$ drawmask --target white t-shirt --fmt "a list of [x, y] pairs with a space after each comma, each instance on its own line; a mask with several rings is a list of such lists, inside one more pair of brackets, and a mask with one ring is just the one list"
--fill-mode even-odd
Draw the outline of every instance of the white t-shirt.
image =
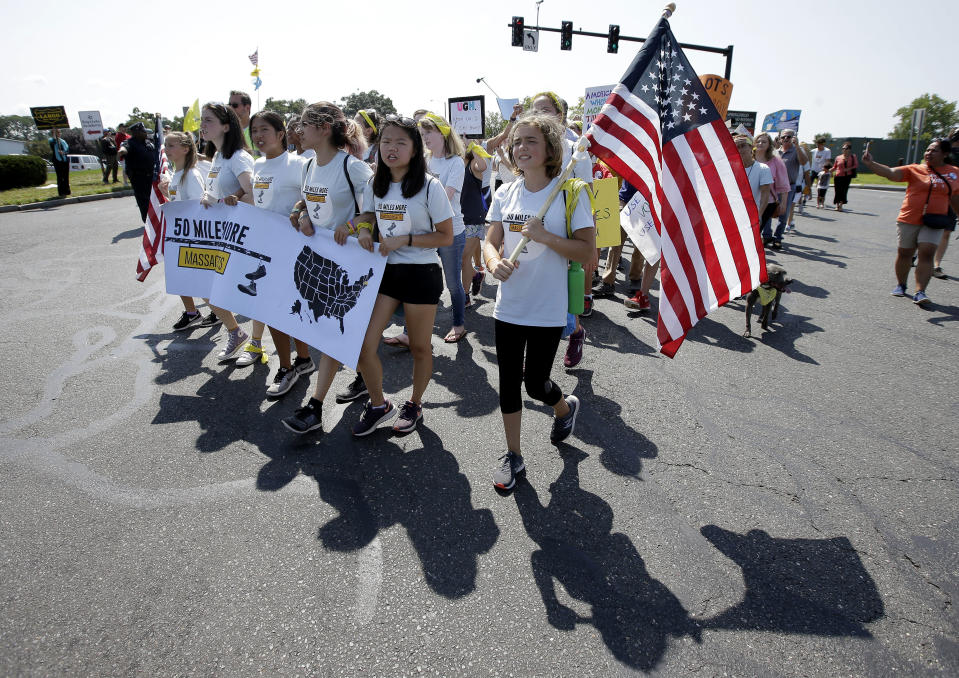
[[[592, 163], [588, 156], [585, 160], [577, 161], [573, 171], [573, 177], [581, 179], [589, 183], [593, 182], [592, 167]], [[571, 158], [577, 142], [580, 138], [572, 130], [566, 128], [564, 137], [566, 142], [563, 156], [562, 167], [565, 168]]]
[[201, 156], [198, 160], [196, 164], [196, 169], [201, 173], [201, 178], [205, 179], [209, 172], [212, 167], [212, 162], [204, 157], [206, 156]]
[[311, 158], [315, 158], [316, 154], [312, 148], [308, 148], [298, 155], [305, 160], [307, 160]]
[[218, 150], [213, 158], [212, 165], [207, 175], [205, 191], [212, 199], [221, 200], [227, 195], [234, 193], [240, 188], [239, 176], [247, 172], [252, 176], [254, 160], [248, 151], [242, 149], [235, 152], [230, 159], [226, 159]]
[[829, 184], [832, 173], [828, 170], [822, 170], [818, 175], [818, 186], [819, 190], [823, 190], [828, 189]]
[[[761, 185], [773, 185], [773, 179], [771, 171], [767, 165], [754, 160], [753, 164], [745, 169], [755, 202], [758, 210], [761, 202]], [[770, 200], [772, 197], [772, 188], [770, 188]]]
[[[301, 178], [301, 193], [306, 205], [313, 228], [333, 229], [352, 220], [356, 213], [364, 211], [364, 190], [373, 173], [367, 164], [340, 149], [326, 165], [318, 166], [315, 158], [305, 161], [302, 167]], [[351, 190], [344, 171], [344, 162], [353, 186]]]
[[822, 150], [816, 149], [813, 152], [812, 167], [812, 171], [819, 172], [823, 169], [823, 166], [826, 161], [831, 159], [831, 151], [828, 147], [824, 147]]
[[465, 231], [465, 227], [461, 207], [461, 198], [463, 185], [465, 178], [465, 162], [458, 156], [454, 155], [446, 158], [439, 158], [433, 155], [429, 159], [428, 166], [429, 172], [439, 179], [444, 187], [452, 188], [456, 191], [456, 195], [450, 201], [453, 211], [453, 235], [455, 236]]
[[[546, 327], [557, 327], [566, 325], [568, 303], [567, 260], [558, 253], [542, 244], [530, 241], [519, 256], [519, 267], [506, 282], [500, 282], [493, 316], [499, 320], [519, 325]], [[528, 191], [522, 178], [497, 190], [487, 217], [488, 222], [502, 222], [504, 234], [504, 252], [508, 257], [522, 238], [521, 230], [525, 222], [537, 214], [557, 181], [557, 176], [544, 188], [535, 192]], [[566, 196], [561, 192], [550, 206], [544, 219], [544, 226], [548, 232], [567, 238], [566, 217]], [[570, 227], [572, 231], [595, 227], [588, 195], [584, 192], [580, 196], [572, 216]]]
[[268, 159], [264, 156], [255, 160], [253, 176], [253, 205], [277, 213], [287, 215], [300, 198], [302, 167], [305, 161], [298, 156], [285, 151], [274, 159]]
[[[379, 231], [383, 237], [411, 234], [428, 234], [435, 230], [433, 225], [453, 217], [453, 209], [442, 184], [432, 176], [427, 175], [426, 182], [421, 190], [409, 199], [402, 197], [401, 182], [392, 182], [385, 196], [381, 198], [374, 196], [372, 177], [366, 186], [363, 203], [368, 211], [375, 212]], [[389, 264], [424, 264], [439, 263], [439, 257], [435, 248], [427, 248], [403, 246], [387, 254]]]
[[171, 201], [199, 200], [203, 197], [204, 189], [203, 179], [199, 170], [195, 167], [188, 170], [179, 170], [175, 172], [170, 182], [168, 189]]

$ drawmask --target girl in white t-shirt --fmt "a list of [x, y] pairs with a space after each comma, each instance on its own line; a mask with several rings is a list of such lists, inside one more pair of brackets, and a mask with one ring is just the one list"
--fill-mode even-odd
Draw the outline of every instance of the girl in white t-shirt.
[[[279, 114], [271, 111], [261, 111], [251, 116], [249, 128], [252, 142], [261, 154], [254, 162], [251, 197], [254, 206], [287, 216], [299, 198], [300, 180], [304, 160], [286, 150], [287, 141], [284, 120]], [[266, 389], [267, 396], [278, 397], [288, 392], [300, 375], [308, 374], [315, 370], [315, 365], [310, 357], [309, 348], [304, 342], [295, 339], [297, 354], [296, 362], [291, 362], [290, 336], [270, 327], [280, 366], [273, 380]], [[251, 336], [236, 360], [236, 366], [252, 365], [258, 362], [267, 363], [268, 358], [262, 347], [262, 340], [265, 324], [253, 319]], [[233, 194], [224, 197], [225, 204], [236, 205], [239, 199]], [[266, 269], [261, 265], [253, 276], [265, 275]], [[255, 288], [257, 278], [253, 278], [249, 284]]]
[[[252, 204], [252, 180], [253, 158], [246, 148], [243, 131], [235, 111], [222, 103], [207, 103], [201, 111], [201, 136], [216, 148], [211, 167], [207, 175], [204, 195], [200, 203], [207, 207], [232, 194], [239, 200]], [[212, 306], [214, 311], [223, 323], [228, 332], [226, 346], [216, 355], [220, 363], [235, 360], [248, 339], [247, 333], [240, 328], [232, 312]]]
[[[365, 188], [373, 172], [362, 159], [365, 155], [366, 145], [360, 126], [345, 117], [341, 109], [330, 102], [318, 102], [306, 107], [295, 129], [305, 150], [314, 150], [314, 156], [302, 163], [298, 200], [290, 216], [292, 224], [307, 236], [312, 236], [316, 230], [332, 230], [336, 244], [345, 245], [352, 234], [356, 234], [361, 246], [372, 251], [372, 217], [365, 205]], [[320, 358], [315, 389], [308, 403], [281, 421], [289, 430], [300, 434], [322, 428], [322, 405], [341, 363], [324, 353]], [[359, 373], [346, 390], [336, 395], [337, 402], [350, 402], [368, 393], [363, 378]]]
[[354, 121], [362, 132], [368, 148], [362, 159], [370, 165], [371, 169], [375, 168], [377, 151], [376, 150], [376, 141], [381, 123], [381, 117], [374, 108], [359, 110], [354, 117]]
[[431, 338], [438, 301], [444, 287], [437, 248], [450, 245], [453, 240], [453, 209], [442, 184], [428, 174], [422, 138], [414, 119], [389, 115], [381, 126], [376, 171], [366, 190], [363, 208], [373, 213], [379, 232], [381, 255], [389, 257], [359, 359], [359, 367], [369, 390], [370, 399], [359, 422], [353, 426], [354, 436], [368, 435], [382, 422], [393, 417], [396, 409], [382, 394], [382, 366], [377, 354], [378, 344], [395, 311], [402, 303], [409, 337], [409, 347], [413, 357], [413, 389], [410, 397], [401, 408], [392, 430], [399, 432], [411, 432], [422, 419], [422, 397], [432, 376], [432, 357]]
[[[532, 113], [520, 117], [510, 136], [508, 153], [521, 178], [512, 184], [502, 186], [495, 194], [488, 216], [490, 224], [484, 251], [487, 268], [500, 283], [494, 310], [496, 351], [499, 374], [500, 407], [503, 418], [507, 449], [493, 473], [494, 485], [502, 489], [513, 488], [516, 474], [526, 469], [520, 450], [523, 382], [527, 394], [555, 409], [551, 440], [555, 445], [572, 434], [579, 408], [579, 401], [573, 394], [566, 397], [549, 376], [567, 318], [568, 290], [567, 261], [590, 262], [595, 255], [595, 230], [588, 191], [583, 187], [575, 197], [566, 189], [552, 202], [542, 221], [536, 218], [562, 171], [563, 129], [556, 117]], [[524, 235], [531, 239], [514, 265], [508, 257]], [[567, 207], [575, 198], [575, 206], [567, 224]]]
[[[204, 187], [203, 179], [197, 167], [198, 153], [192, 135], [182, 132], [169, 132], [164, 139], [164, 148], [168, 161], [176, 168], [173, 177], [165, 176], [159, 181], [159, 188], [169, 201], [198, 200], [202, 198]], [[196, 308], [193, 298], [180, 295], [185, 310], [173, 327], [173, 331], [182, 331], [194, 326], [204, 324], [208, 326], [215, 323], [216, 316], [211, 312], [214, 322], [204, 323], [205, 319]]]

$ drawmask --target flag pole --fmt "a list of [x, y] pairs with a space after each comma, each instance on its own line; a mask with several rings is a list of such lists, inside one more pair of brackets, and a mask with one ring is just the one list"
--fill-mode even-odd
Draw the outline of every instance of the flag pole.
[[[572, 174], [576, 163], [580, 156], [585, 155], [590, 145], [589, 140], [583, 135], [577, 142], [575, 151], [563, 171], [559, 176], [557, 181], [535, 218], [542, 220], [545, 216], [546, 212], [562, 189], [564, 183]], [[507, 260], [514, 264], [530, 240], [527, 236], [523, 236]]]
[[676, 3], [669, 3], [664, 7], [662, 18], [669, 19], [676, 9]]

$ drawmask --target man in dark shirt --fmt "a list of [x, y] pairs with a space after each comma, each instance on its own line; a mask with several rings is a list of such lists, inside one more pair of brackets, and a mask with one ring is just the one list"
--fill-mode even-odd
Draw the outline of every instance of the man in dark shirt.
[[117, 159], [118, 151], [114, 138], [114, 131], [111, 129], [105, 129], [102, 137], [99, 141], [101, 151], [104, 161], [103, 184], [109, 183], [109, 175], [112, 168], [113, 175], [113, 183], [118, 183], [118, 163]]
[[147, 138], [154, 132], [144, 126], [140, 121], [130, 126], [129, 130], [131, 135], [120, 150], [120, 157], [125, 160], [125, 172], [131, 183], [137, 203], [141, 213], [141, 219], [145, 222], [147, 214], [156, 156], [156, 150], [153, 143]]

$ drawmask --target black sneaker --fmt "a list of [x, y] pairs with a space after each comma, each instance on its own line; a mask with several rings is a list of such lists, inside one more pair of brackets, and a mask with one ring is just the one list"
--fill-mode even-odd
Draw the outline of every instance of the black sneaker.
[[291, 389], [299, 377], [299, 375], [294, 368], [286, 368], [281, 366], [278, 370], [273, 381], [267, 389], [266, 393], [268, 397], [278, 397], [283, 395]]
[[392, 428], [394, 432], [401, 433], [405, 433], [412, 432], [423, 418], [422, 407], [413, 402], [408, 400], [404, 404], [400, 409], [399, 415]]
[[591, 317], [593, 310], [593, 300], [592, 296], [584, 296], [584, 309], [580, 316], [581, 317]]
[[316, 370], [315, 363], [310, 356], [303, 358], [298, 357], [294, 359], [292, 369], [300, 376], [306, 375], [310, 374]]
[[371, 401], [368, 401], [360, 418], [352, 429], [353, 435], [359, 437], [365, 436], [373, 432], [382, 423], [395, 416], [397, 410], [393, 404], [387, 399], [384, 405], [379, 407], [373, 407]]
[[603, 282], [598, 285], [593, 287], [592, 290], [593, 297], [600, 298], [608, 298], [614, 296], [615, 288], [614, 284]]
[[342, 391], [336, 394], [335, 399], [336, 403], [342, 403], [351, 402], [369, 394], [361, 373], [357, 373], [352, 382]]
[[554, 417], [550, 437], [551, 443], [556, 444], [563, 441], [569, 437], [573, 432], [579, 408], [579, 402], [577, 397], [573, 395], [569, 395], [565, 399], [570, 408], [570, 412], [564, 417]]
[[191, 313], [184, 311], [180, 318], [173, 326], [173, 331], [182, 331], [201, 322], [202, 318], [201, 314], [198, 312]]
[[293, 415], [282, 419], [282, 424], [289, 430], [298, 434], [304, 434], [314, 430], [322, 428], [322, 402], [311, 397], [306, 406], [295, 410]]
[[494, 486], [501, 489], [507, 490], [512, 488], [515, 484], [515, 480], [517, 475], [525, 471], [525, 464], [523, 456], [510, 451], [509, 451], [498, 459], [499, 465], [494, 468], [492, 477]]
[[211, 327], [221, 322], [217, 316], [211, 311], [208, 315], [203, 317], [199, 324], [200, 327]]

